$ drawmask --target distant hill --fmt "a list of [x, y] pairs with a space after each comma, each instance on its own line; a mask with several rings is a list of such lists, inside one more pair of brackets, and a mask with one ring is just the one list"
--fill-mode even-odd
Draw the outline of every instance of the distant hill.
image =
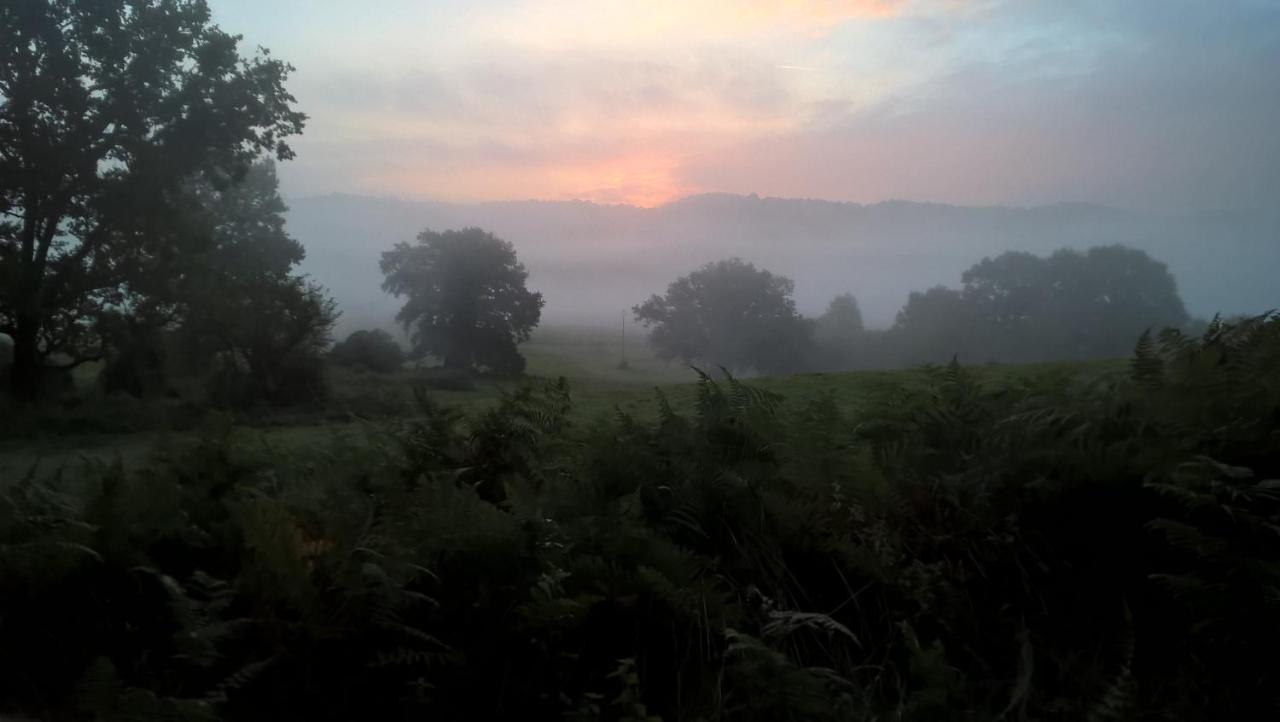
[[1075, 202], [1035, 207], [968, 207], [899, 201], [860, 204], [705, 193], [651, 209], [573, 201], [534, 201], [455, 204], [345, 195], [292, 199], [288, 228], [309, 250], [304, 269], [333, 292], [345, 314], [339, 331], [368, 326], [390, 326], [398, 303], [380, 291], [379, 253], [400, 241], [411, 241], [419, 230], [480, 226], [514, 243], [530, 272], [530, 285], [547, 296], [546, 322], [616, 324], [622, 312], [699, 264], [736, 255], [794, 279], [800, 310], [816, 315], [833, 295], [848, 290], [856, 294], [870, 325], [889, 325], [911, 290], [959, 283], [960, 273], [982, 257], [1013, 249], [1044, 253], [1059, 248], [1121, 243], [1145, 250], [1169, 264], [1192, 314], [1254, 313], [1280, 306], [1280, 286], [1273, 277], [1280, 268], [1280, 211], [1221, 211], [1155, 215]]

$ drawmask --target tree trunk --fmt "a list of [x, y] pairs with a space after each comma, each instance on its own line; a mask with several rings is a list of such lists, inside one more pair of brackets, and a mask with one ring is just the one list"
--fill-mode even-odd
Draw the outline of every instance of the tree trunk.
[[14, 335], [13, 362], [10, 371], [9, 386], [12, 396], [19, 401], [36, 401], [40, 396], [42, 377], [42, 362], [37, 344], [38, 334], [38, 320], [33, 316], [22, 315], [18, 317]]

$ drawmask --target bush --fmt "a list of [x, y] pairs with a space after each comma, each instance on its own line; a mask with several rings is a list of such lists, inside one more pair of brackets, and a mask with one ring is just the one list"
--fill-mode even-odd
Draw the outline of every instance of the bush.
[[416, 370], [413, 374], [412, 379], [414, 384], [429, 389], [445, 391], [475, 391], [476, 385], [472, 373], [464, 369], [453, 369], [442, 367], [433, 367]]
[[330, 353], [330, 359], [335, 363], [342, 366], [359, 367], [378, 373], [390, 373], [401, 369], [404, 359], [404, 352], [391, 335], [380, 329], [356, 331], [334, 346]]
[[254, 370], [242, 361], [225, 355], [208, 380], [206, 386], [209, 401], [217, 406], [235, 409], [255, 409], [268, 406], [285, 407], [320, 403], [329, 395], [329, 386], [324, 373], [324, 364], [320, 359], [307, 353], [295, 353], [286, 358], [273, 361], [268, 368]]

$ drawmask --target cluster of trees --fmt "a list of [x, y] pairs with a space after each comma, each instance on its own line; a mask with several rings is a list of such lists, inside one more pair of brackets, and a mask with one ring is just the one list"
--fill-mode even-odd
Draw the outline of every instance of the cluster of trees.
[[[15, 397], [32, 401], [57, 389], [58, 375], [86, 362], [103, 361], [103, 387], [140, 396], [162, 392], [176, 359], [207, 374], [214, 398], [230, 404], [287, 403], [323, 392], [321, 362], [337, 312], [326, 292], [295, 271], [305, 252], [286, 232], [274, 165], [266, 158], [290, 159], [289, 138], [301, 132], [306, 121], [284, 86], [292, 67], [263, 51], [252, 59], [239, 56], [236, 38], [213, 25], [204, 1], [103, 0], [91, 3], [17, 2], [0, 7], [0, 332], [5, 338], [6, 389]], [[775, 375], [798, 370], [907, 365], [950, 358], [1013, 361], [1114, 356], [1145, 327], [1183, 326], [1188, 318], [1166, 268], [1138, 251], [1112, 246], [1040, 257], [1018, 252], [984, 260], [963, 274], [961, 289], [936, 288], [912, 294], [891, 330], [866, 331], [853, 295], [843, 296], [818, 320], [803, 319], [794, 306], [792, 281], [733, 258], [699, 268], [633, 309], [661, 357]], [[381, 257], [386, 291], [407, 300], [397, 317], [411, 338], [410, 358], [437, 357], [448, 368], [519, 374], [525, 366], [517, 347], [539, 322], [544, 299], [526, 288], [527, 274], [510, 244], [476, 228], [420, 234], [416, 244], [399, 244]], [[391, 371], [403, 361], [390, 339], [368, 334], [351, 338], [332, 354], [333, 361]]]
[[[284, 86], [292, 67], [262, 51], [252, 59], [239, 56], [236, 37], [214, 26], [204, 1], [103, 0], [92, 2], [16, 2], [0, 6], [0, 340], [0, 366], [6, 395], [28, 402], [57, 395], [78, 365], [101, 361], [103, 390], [143, 396], [165, 393], [174, 373], [200, 375], [214, 401], [235, 405], [284, 404], [317, 397], [325, 390], [321, 365], [338, 311], [323, 289], [295, 271], [305, 251], [286, 231], [274, 164], [294, 156], [288, 142], [306, 123]], [[446, 366], [515, 374], [525, 365], [516, 347], [538, 322], [543, 298], [525, 288], [526, 273], [509, 244], [477, 229], [422, 234], [417, 245], [400, 244], [383, 256], [387, 292], [409, 299], [398, 317], [412, 337], [411, 358], [438, 355]], [[332, 361], [385, 372], [399, 367], [404, 357], [396, 342], [382, 332], [359, 332], [332, 350]]]
[[957, 354], [968, 360], [1028, 361], [1114, 357], [1125, 354], [1133, 338], [1147, 329], [1182, 328], [1190, 320], [1168, 268], [1141, 251], [1114, 245], [1090, 248], [1086, 251], [1060, 250], [1045, 258], [1022, 252], [1010, 252], [981, 261], [963, 273], [960, 290], [938, 287], [911, 295], [898, 317], [889, 340], [906, 359], [938, 360], [938, 354]]
[[1062, 249], [1045, 258], [1018, 251], [983, 260], [963, 273], [961, 289], [939, 287], [912, 293], [890, 330], [866, 330], [856, 299], [851, 293], [835, 297], [822, 317], [806, 320], [795, 309], [792, 281], [736, 259], [708, 264], [671, 284], [664, 296], [655, 296], [634, 308], [636, 319], [652, 329], [651, 342], [661, 357], [768, 374], [799, 371], [906, 366], [959, 358], [973, 362], [1011, 362], [1118, 357], [1127, 353], [1132, 339], [1147, 329], [1184, 328], [1190, 320], [1167, 267], [1140, 251], [1113, 244], [1080, 251]]
[[1280, 642], [1280, 450], [1279, 319], [1258, 319], [1236, 326], [1214, 323], [1200, 339], [1173, 332], [1141, 338], [1131, 368], [1094, 381], [950, 366], [914, 375], [903, 386], [863, 398], [856, 417], [846, 415], [830, 393], [798, 404], [736, 381], [703, 379], [687, 409], [659, 397], [653, 415], [574, 419], [570, 389], [562, 382], [512, 393], [472, 419], [421, 396], [419, 414], [353, 445], [334, 441], [293, 455], [264, 445], [231, 444], [226, 428], [130, 473], [114, 465], [90, 470], [89, 484], [26, 482], [0, 486], [0, 710], [45, 719], [272, 720], [276, 719], [1157, 720], [1248, 720], [1280, 717], [1280, 668], [1265, 658]]
[[[49, 391], [49, 379], [89, 361], [106, 361], [105, 384], [136, 393], [161, 384], [165, 348], [175, 346], [206, 355], [205, 362], [218, 367], [215, 385], [229, 401], [277, 400], [312, 391], [319, 381], [314, 362], [337, 313], [321, 289], [294, 272], [304, 249], [285, 233], [274, 168], [262, 158], [289, 159], [293, 154], [287, 140], [302, 131], [305, 120], [284, 86], [292, 67], [263, 51], [248, 59], [237, 53], [238, 39], [213, 24], [205, 1], [98, 0], [94, 2], [11, 2], [0, 6], [0, 332], [12, 338], [12, 357], [5, 385], [12, 396], [33, 401]], [[178, 334], [182, 343], [164, 342]]]

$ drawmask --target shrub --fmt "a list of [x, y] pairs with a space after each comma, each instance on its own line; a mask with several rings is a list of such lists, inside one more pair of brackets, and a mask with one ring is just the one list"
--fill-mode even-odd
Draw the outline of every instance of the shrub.
[[330, 359], [338, 365], [364, 368], [370, 371], [381, 373], [389, 373], [400, 369], [404, 360], [403, 350], [390, 334], [380, 329], [356, 331], [334, 346], [330, 353]]
[[446, 391], [474, 391], [476, 387], [474, 376], [468, 371], [464, 369], [453, 369], [442, 367], [432, 367], [416, 370], [413, 374], [412, 379], [414, 383], [428, 389]]
[[236, 409], [254, 409], [268, 406], [283, 407], [320, 403], [328, 396], [329, 388], [321, 359], [308, 353], [297, 353], [271, 361], [269, 367], [256, 370], [239, 360], [225, 355], [208, 379], [206, 389], [209, 400], [217, 406]]

